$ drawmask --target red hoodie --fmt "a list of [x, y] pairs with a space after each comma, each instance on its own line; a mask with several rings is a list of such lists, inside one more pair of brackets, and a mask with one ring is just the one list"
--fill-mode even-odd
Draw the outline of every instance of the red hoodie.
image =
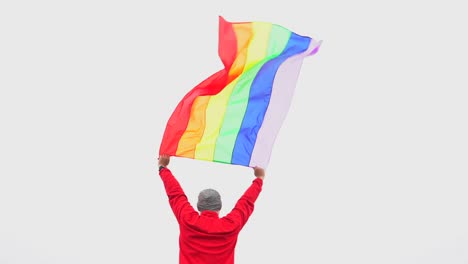
[[204, 211], [199, 213], [193, 209], [179, 183], [168, 168], [164, 168], [159, 172], [168, 196], [170, 205], [177, 220], [180, 228], [179, 245], [180, 249], [179, 254], [179, 264], [233, 264], [235, 248], [239, 232], [247, 222], [254, 209], [254, 204], [262, 189], [263, 180], [257, 177], [237, 202], [232, 211], [220, 219], [217, 212], [211, 211]]

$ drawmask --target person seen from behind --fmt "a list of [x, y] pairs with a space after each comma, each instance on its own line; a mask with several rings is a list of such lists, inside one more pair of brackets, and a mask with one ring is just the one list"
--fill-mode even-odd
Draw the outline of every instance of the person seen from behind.
[[179, 264], [234, 264], [235, 254], [235, 249], [239, 233], [247, 222], [254, 210], [254, 205], [262, 189], [265, 172], [264, 168], [253, 167], [255, 178], [252, 183], [238, 200], [233, 208], [227, 215], [220, 217], [219, 213], [222, 207], [221, 195], [215, 189], [206, 189], [201, 191], [198, 196], [197, 211], [193, 208], [178, 181], [168, 167], [170, 160], [170, 155], [160, 155], [158, 161], [159, 169], [159, 173], [168, 197], [169, 203], [179, 225]]

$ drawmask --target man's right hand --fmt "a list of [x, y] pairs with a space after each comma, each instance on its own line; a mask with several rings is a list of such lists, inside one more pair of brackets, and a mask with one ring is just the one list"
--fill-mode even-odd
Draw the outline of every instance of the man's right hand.
[[168, 155], [163, 154], [162, 156], [161, 154], [158, 160], [158, 166], [162, 166], [167, 167], [170, 161], [170, 156]]
[[265, 170], [262, 168], [258, 167], [254, 167], [254, 173], [255, 177], [259, 178], [263, 180], [265, 176]]

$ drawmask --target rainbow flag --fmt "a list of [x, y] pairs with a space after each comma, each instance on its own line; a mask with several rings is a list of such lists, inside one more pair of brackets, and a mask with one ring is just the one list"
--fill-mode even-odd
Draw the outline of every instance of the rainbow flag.
[[219, 16], [219, 39], [218, 52], [224, 67], [197, 85], [183, 97], [168, 120], [160, 147], [159, 154], [252, 167], [258, 166], [264, 168], [268, 166], [274, 142], [288, 111], [297, 81], [302, 63], [305, 57], [315, 54], [319, 49], [321, 42], [306, 36], [299, 35], [281, 26], [266, 22], [229, 22]]

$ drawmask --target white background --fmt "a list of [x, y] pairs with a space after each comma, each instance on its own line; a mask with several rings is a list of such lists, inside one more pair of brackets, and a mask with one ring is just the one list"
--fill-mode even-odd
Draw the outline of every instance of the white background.
[[[156, 157], [166, 122], [179, 100], [194, 86], [222, 67], [217, 54], [218, 14], [230, 21], [267, 21], [282, 25], [297, 33], [323, 40], [320, 52], [305, 59], [290, 110], [275, 143], [263, 190], [251, 218], [240, 235], [236, 252], [237, 263], [406, 264], [468, 264], [468, 167], [467, 88], [468, 52], [466, 8], [462, 8], [462, 1], [372, 1], [368, 0], [346, 1], [185, 1], [16, 1], [4, 0], [0, 5], [0, 264], [29, 264], [178, 263], [178, 228], [157, 172]], [[193, 202], [201, 188], [217, 188], [223, 196], [223, 214], [227, 213], [254, 177], [250, 168], [178, 158], [172, 158], [170, 166]]]

